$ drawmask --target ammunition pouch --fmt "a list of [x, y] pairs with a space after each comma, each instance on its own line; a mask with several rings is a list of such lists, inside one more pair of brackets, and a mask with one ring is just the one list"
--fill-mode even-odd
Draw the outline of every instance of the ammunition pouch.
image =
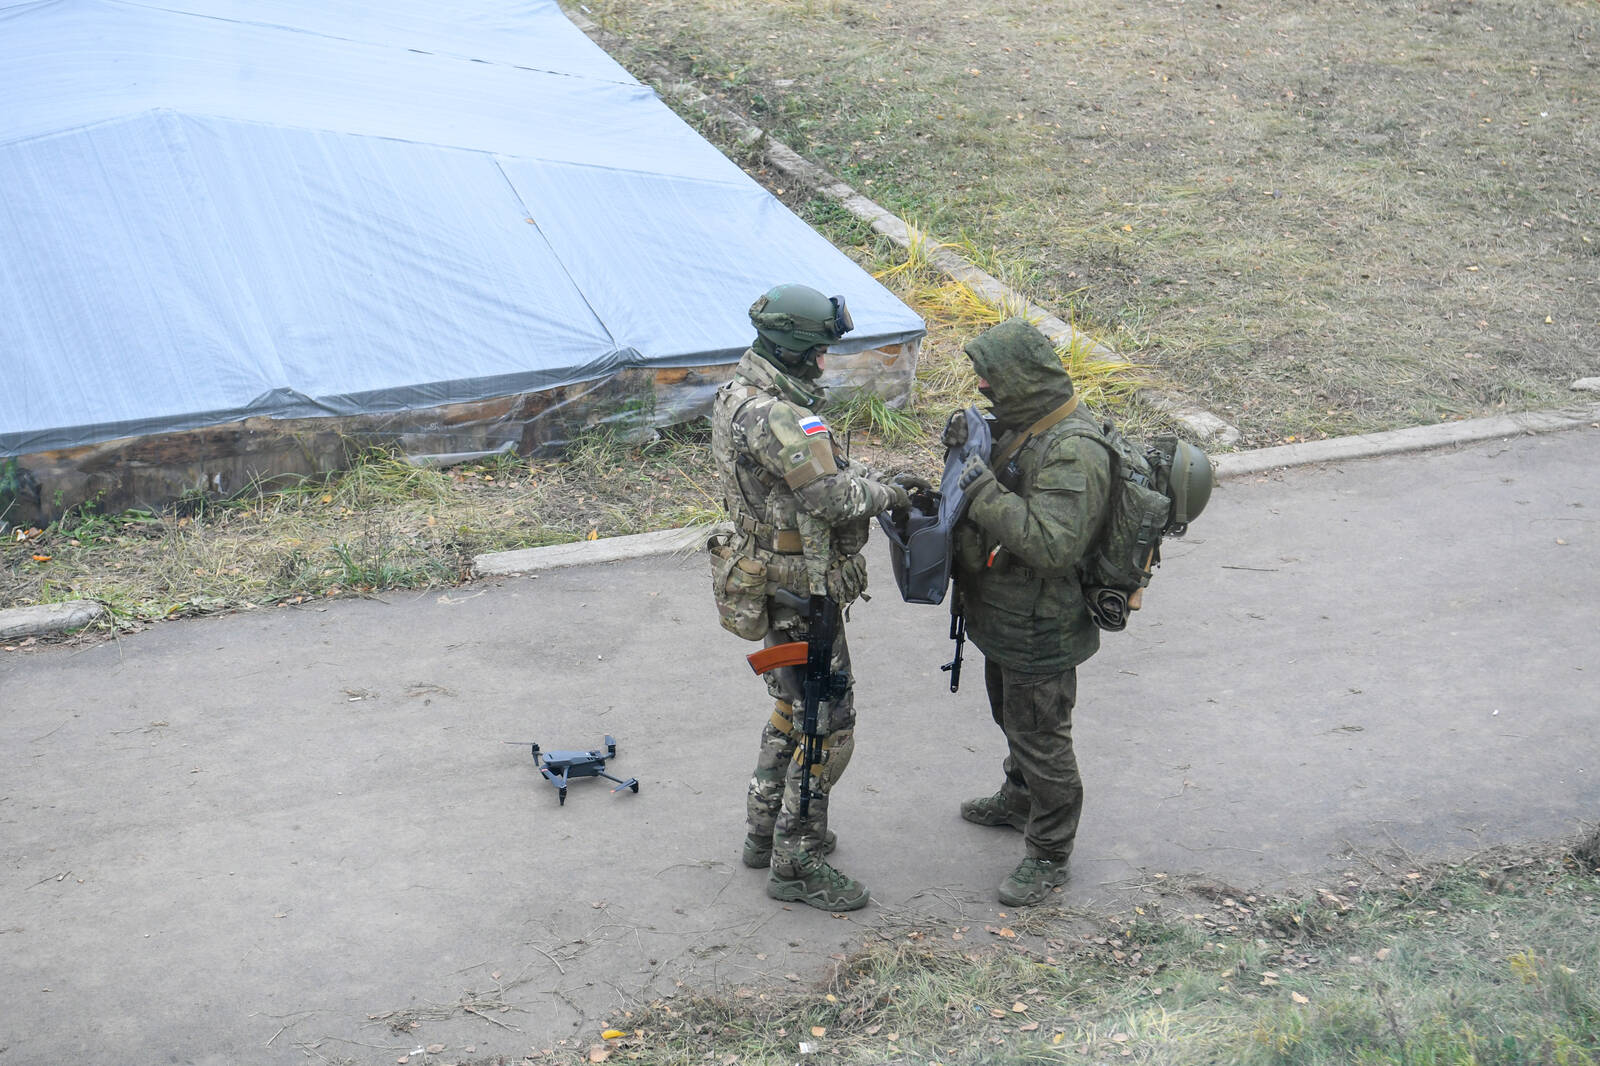
[[767, 562], [744, 553], [734, 546], [732, 532], [721, 528], [708, 538], [707, 547], [712, 573], [712, 590], [722, 628], [743, 639], [757, 641], [765, 637], [769, 629], [767, 586], [769, 578]]
[[[827, 593], [843, 608], [862, 596], [868, 587], [868, 573], [865, 558], [860, 553], [835, 561], [826, 570]], [[804, 557], [800, 555], [777, 555], [766, 561], [767, 578], [773, 589], [783, 588], [801, 596], [807, 595], [809, 586]]]

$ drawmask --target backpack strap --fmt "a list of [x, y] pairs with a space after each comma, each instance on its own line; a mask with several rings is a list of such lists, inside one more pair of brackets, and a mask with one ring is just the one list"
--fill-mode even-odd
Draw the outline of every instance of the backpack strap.
[[1001, 469], [1017, 450], [1028, 441], [1045, 432], [1072, 414], [1078, 408], [1079, 398], [1075, 392], [1067, 402], [1038, 420], [1025, 431], [1015, 436], [1009, 445], [1002, 449], [988, 461], [991, 469]]

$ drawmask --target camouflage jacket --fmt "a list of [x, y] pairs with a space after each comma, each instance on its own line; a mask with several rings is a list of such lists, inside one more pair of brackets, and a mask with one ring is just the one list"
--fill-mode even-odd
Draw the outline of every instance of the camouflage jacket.
[[712, 414], [712, 451], [720, 478], [723, 503], [739, 534], [740, 551], [762, 558], [805, 555], [804, 574], [780, 571], [776, 582], [801, 594], [817, 590], [825, 572], [855, 559], [866, 545], [869, 518], [887, 507], [891, 493], [860, 463], [846, 461], [825, 422], [816, 412], [822, 401], [822, 392], [785, 373], [753, 351], [746, 351], [731, 381], [717, 391]]
[[1093, 439], [1072, 432], [1075, 422], [1095, 423], [1081, 407], [1050, 428], [1028, 438], [1029, 428], [1073, 397], [1072, 383], [1052, 345], [1033, 328], [1004, 323], [975, 338], [966, 349], [981, 377], [990, 383], [997, 426], [995, 449], [997, 455], [1021, 437], [1024, 441], [1000, 470], [970, 486], [968, 511], [955, 533], [955, 574], [972, 640], [988, 657], [1016, 671], [1054, 673], [1085, 662], [1099, 648], [1099, 631], [1087, 613], [1078, 568], [1100, 530], [1109, 504], [1111, 468], [1105, 449]]

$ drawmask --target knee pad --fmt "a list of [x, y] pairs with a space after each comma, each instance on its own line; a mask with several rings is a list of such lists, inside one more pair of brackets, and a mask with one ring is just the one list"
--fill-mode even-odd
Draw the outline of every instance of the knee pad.
[[[823, 738], [821, 745], [821, 758], [812, 768], [815, 790], [826, 795], [840, 778], [852, 755], [854, 746], [853, 729], [845, 729], [834, 732]], [[797, 745], [794, 760], [798, 766], [804, 759], [803, 745]]]

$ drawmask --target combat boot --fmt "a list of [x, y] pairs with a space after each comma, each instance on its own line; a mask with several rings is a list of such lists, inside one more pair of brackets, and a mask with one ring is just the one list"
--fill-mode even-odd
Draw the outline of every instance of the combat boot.
[[993, 795], [969, 800], [962, 803], [960, 808], [961, 818], [976, 824], [988, 826], [1009, 826], [1020, 831], [1026, 831], [1028, 816], [1026, 812], [1019, 813], [1011, 809], [1000, 791]]
[[[743, 848], [742, 859], [744, 865], [751, 868], [764, 868], [769, 866], [773, 850], [773, 843], [770, 835], [747, 833]], [[837, 839], [833, 831], [827, 830], [817, 853], [824, 856], [831, 853], [835, 850]]]
[[796, 901], [825, 911], [845, 911], [859, 909], [869, 901], [869, 892], [866, 886], [835, 869], [822, 859], [803, 850], [796, 853], [791, 861], [774, 864], [767, 885], [767, 894], [775, 900]]
[[1038, 904], [1047, 898], [1055, 887], [1064, 884], [1069, 877], [1065, 860], [1055, 861], [1030, 856], [1024, 859], [999, 887], [998, 898], [1004, 904], [1015, 907]]

